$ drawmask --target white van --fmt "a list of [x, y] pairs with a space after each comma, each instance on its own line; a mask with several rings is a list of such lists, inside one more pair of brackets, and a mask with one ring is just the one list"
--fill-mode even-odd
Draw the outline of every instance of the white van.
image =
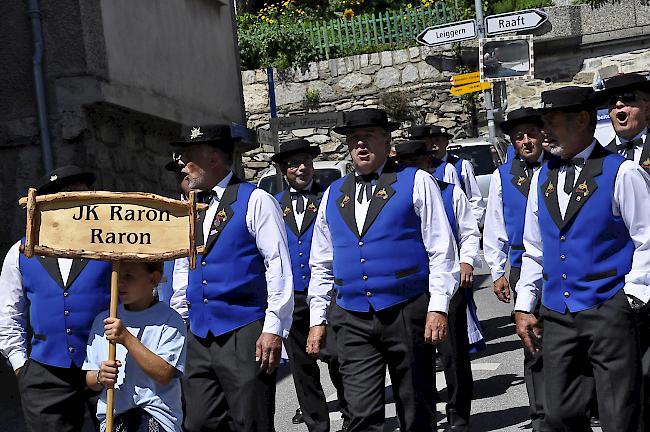
[[454, 155], [471, 162], [483, 199], [487, 200], [488, 196], [491, 176], [494, 170], [506, 160], [506, 150], [490, 143], [487, 138], [478, 138], [452, 140], [448, 146], [447, 151]]

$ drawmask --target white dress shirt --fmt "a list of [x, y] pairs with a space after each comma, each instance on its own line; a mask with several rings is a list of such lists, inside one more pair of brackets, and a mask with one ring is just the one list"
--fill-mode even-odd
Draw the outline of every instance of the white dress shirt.
[[[626, 157], [626, 149], [617, 147], [619, 146], [628, 141], [632, 141], [640, 138], [642, 141], [642, 143], [646, 143], [647, 135], [649, 129], [645, 128], [631, 140], [622, 139], [620, 136], [616, 135], [615, 138], [617, 148], [617, 152], [624, 157]], [[634, 162], [640, 165], [640, 160], [643, 148], [645, 144], [641, 144], [634, 147]]]
[[[501, 181], [501, 176], [498, 168], [492, 173], [484, 225], [483, 240], [483, 249], [485, 260], [490, 269], [493, 281], [495, 281], [505, 275], [505, 271], [508, 259], [508, 255], [510, 247], [510, 242], [507, 235], [503, 209], [503, 195]], [[535, 173], [541, 167], [534, 167]], [[540, 155], [540, 163], [543, 157]]]
[[[650, 301], [650, 278], [648, 272], [650, 268], [650, 214], [647, 210], [647, 204], [650, 200], [650, 178], [639, 165], [632, 161], [624, 161], [617, 172], [612, 200], [612, 210], [614, 215], [621, 216], [635, 245], [631, 269], [625, 278], [624, 292], [629, 295], [633, 295], [644, 302]], [[525, 251], [523, 255], [521, 277], [516, 286], [517, 297], [514, 310], [532, 312], [536, 303], [541, 288], [543, 263], [542, 240], [538, 217], [538, 171], [532, 178], [525, 220], [524, 239]], [[556, 188], [560, 210], [563, 218], [568, 205], [569, 197], [564, 191], [566, 171], [564, 166], [559, 171]], [[588, 159], [597, 143], [595, 139], [590, 146], [581, 152], [575, 157]], [[576, 166], [576, 182], [583, 168]]]
[[[306, 196], [299, 195], [291, 198], [293, 209], [293, 213], [298, 229], [301, 231], [308, 200]], [[303, 200], [303, 207], [304, 211], [301, 213], [296, 212], [298, 200]], [[304, 191], [310, 191], [313, 184], [313, 180], [305, 187]], [[289, 193], [296, 193], [300, 191], [290, 186]]]
[[466, 195], [458, 186], [453, 189], [453, 203], [455, 219], [455, 228], [458, 235], [460, 262], [470, 264], [474, 269], [482, 267], [482, 261], [480, 255], [480, 241], [481, 235], [476, 221], [473, 216], [469, 202]]
[[[458, 285], [459, 275], [458, 252], [450, 226], [446, 216], [439, 187], [429, 172], [418, 170], [415, 176], [413, 192], [413, 203], [415, 212], [421, 220], [421, 231], [423, 242], [429, 258], [429, 291], [431, 295], [428, 310], [447, 313], [450, 300]], [[315, 221], [310, 260], [311, 277], [308, 292], [308, 300], [310, 307], [310, 326], [318, 325], [326, 321], [331, 292], [333, 288], [333, 249], [331, 235], [326, 217], [326, 210], [330, 187], [325, 192]], [[361, 233], [370, 202], [364, 197], [361, 204], [356, 199], [362, 185], [357, 182], [354, 200], [355, 204], [355, 219]], [[379, 168], [378, 175], [383, 170], [383, 166]], [[373, 192], [377, 182], [373, 182]]]
[[[462, 184], [471, 206], [472, 212], [478, 224], [480, 224], [483, 218], [485, 211], [485, 203], [482, 197], [474, 172], [473, 167], [470, 161], [463, 159], [461, 163], [461, 177]], [[448, 153], [445, 153], [442, 160], [446, 162], [448, 158]]]
[[[27, 359], [26, 344], [26, 322], [24, 314], [27, 307], [27, 298], [23, 289], [21, 272], [19, 267], [20, 241], [17, 241], [10, 249], [5, 257], [0, 275], [0, 351], [10, 362], [14, 370], [23, 366]], [[68, 258], [59, 258], [58, 262], [63, 282], [66, 284], [68, 279], [73, 260]]]
[[[255, 189], [250, 197], [245, 218], [248, 231], [255, 239], [258, 250], [263, 258], [266, 269], [265, 275], [267, 283], [268, 300], [264, 323], [263, 332], [275, 334], [287, 338], [292, 323], [293, 307], [293, 284], [285, 225], [278, 202], [268, 193], [260, 189]], [[188, 283], [189, 259], [176, 259], [174, 267], [173, 284], [174, 292], [170, 301], [170, 306], [178, 312], [184, 319], [188, 318], [186, 291]], [[205, 244], [221, 198], [233, 175], [231, 172], [213, 188], [217, 195], [209, 204], [203, 223], [203, 235]]]
[[453, 184], [459, 188], [461, 188], [461, 184], [455, 167], [450, 163], [445, 164], [443, 176], [442, 180], [443, 182]]

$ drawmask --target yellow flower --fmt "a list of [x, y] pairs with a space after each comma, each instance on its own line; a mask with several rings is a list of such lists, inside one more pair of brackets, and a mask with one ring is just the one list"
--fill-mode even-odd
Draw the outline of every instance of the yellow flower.
[[343, 13], [343, 17], [346, 19], [351, 19], [354, 15], [354, 11], [351, 9], [345, 9]]

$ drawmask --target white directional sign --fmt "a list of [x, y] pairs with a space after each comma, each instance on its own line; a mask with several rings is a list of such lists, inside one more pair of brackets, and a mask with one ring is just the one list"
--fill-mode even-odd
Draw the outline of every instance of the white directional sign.
[[489, 16], [485, 18], [485, 24], [486, 34], [489, 36], [500, 34], [534, 29], [540, 26], [547, 21], [548, 17], [544, 12], [534, 9]]
[[416, 37], [416, 41], [420, 44], [428, 46], [432, 46], [449, 43], [472, 39], [477, 37], [476, 25], [475, 20], [466, 20], [444, 25], [429, 27], [427, 28]]

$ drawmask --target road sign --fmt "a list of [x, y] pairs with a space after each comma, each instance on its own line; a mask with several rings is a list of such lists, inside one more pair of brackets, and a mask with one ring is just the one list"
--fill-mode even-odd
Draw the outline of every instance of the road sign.
[[485, 18], [485, 27], [487, 36], [495, 35], [526, 30], [531, 30], [537, 28], [549, 19], [546, 13], [536, 9], [526, 10], [489, 16]]
[[466, 20], [453, 23], [430, 27], [427, 28], [416, 37], [416, 41], [420, 44], [428, 46], [432, 46], [449, 43], [472, 39], [477, 37], [476, 25], [475, 20]]
[[463, 85], [473, 83], [480, 81], [480, 72], [474, 72], [456, 75], [451, 77], [451, 83], [455, 86]]
[[282, 131], [300, 129], [324, 127], [333, 127], [339, 124], [343, 113], [333, 112], [327, 113], [315, 113], [311, 114], [282, 117], [271, 118], [271, 127], [277, 127], [277, 130]]
[[452, 87], [450, 91], [455, 96], [486, 90], [490, 89], [492, 85], [490, 82], [475, 82], [467, 85], [457, 86]]

